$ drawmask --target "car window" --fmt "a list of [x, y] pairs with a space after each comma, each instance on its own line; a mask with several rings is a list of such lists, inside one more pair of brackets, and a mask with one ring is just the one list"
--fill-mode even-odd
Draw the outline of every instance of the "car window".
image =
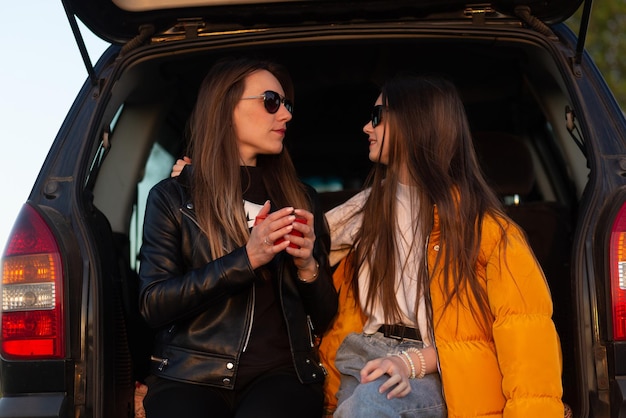
[[146, 199], [151, 188], [157, 183], [163, 179], [169, 177], [171, 170], [176, 158], [158, 143], [154, 143], [145, 167], [145, 174], [139, 183], [137, 183], [137, 200], [133, 208], [130, 227], [130, 236], [131, 268], [138, 271], [139, 263], [138, 256], [142, 241], [142, 231], [143, 221], [145, 214]]

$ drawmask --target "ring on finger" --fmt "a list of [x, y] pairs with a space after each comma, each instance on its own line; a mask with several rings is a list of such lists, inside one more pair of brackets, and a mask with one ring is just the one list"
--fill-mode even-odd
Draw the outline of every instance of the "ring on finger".
[[264, 241], [263, 241], [265, 245], [270, 246], [272, 246], [272, 243], [269, 241], [267, 235], [264, 239]]

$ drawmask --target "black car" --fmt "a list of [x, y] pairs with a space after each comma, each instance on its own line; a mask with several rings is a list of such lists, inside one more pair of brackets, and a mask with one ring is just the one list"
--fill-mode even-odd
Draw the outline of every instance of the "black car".
[[[552, 291], [555, 322], [562, 342], [564, 399], [576, 418], [626, 416], [626, 120], [607, 85], [583, 47], [584, 33], [575, 33], [562, 22], [581, 8], [584, 32], [592, 0], [494, 0], [490, 2], [402, 0], [320, 1], [198, 0], [149, 2], [133, 0], [62, 0], [88, 68], [88, 77], [63, 123], [9, 237], [2, 259], [2, 331], [0, 345], [0, 417], [133, 417], [135, 384], [145, 378], [150, 356], [151, 335], [137, 311], [137, 272], [145, 199], [150, 186], [169, 175], [173, 162], [185, 153], [185, 127], [202, 78], [215, 60], [228, 55], [262, 56], [286, 65], [295, 80], [295, 117], [290, 123], [286, 140], [300, 177], [318, 189], [328, 209], [358, 191], [370, 167], [366, 137], [362, 132], [382, 80], [399, 71], [442, 74], [454, 81], [462, 93], [482, 167], [512, 218], [524, 228]], [[76, 17], [111, 45], [92, 67], [76, 25]]]

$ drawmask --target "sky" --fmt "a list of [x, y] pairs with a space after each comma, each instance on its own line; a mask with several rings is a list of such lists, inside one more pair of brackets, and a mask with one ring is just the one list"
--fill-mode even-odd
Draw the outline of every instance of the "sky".
[[[2, 54], [0, 60], [0, 173], [4, 181], [2, 197], [0, 201], [0, 244], [3, 251], [14, 222], [21, 207], [27, 199], [46, 156], [67, 113], [88, 75], [65, 13], [61, 0], [8, 1], [2, 4], [4, 36], [0, 37], [0, 50]], [[109, 44], [93, 34], [79, 22], [79, 26], [92, 62], [94, 64]]]

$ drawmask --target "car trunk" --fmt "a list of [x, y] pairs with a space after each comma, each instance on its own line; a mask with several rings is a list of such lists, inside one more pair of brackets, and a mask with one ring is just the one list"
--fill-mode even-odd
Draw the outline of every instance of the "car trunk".
[[[489, 30], [463, 27], [433, 36], [432, 29], [416, 24], [398, 31], [394, 26], [355, 25], [340, 30], [324, 25], [301, 32], [289, 30], [273, 30], [253, 36], [234, 33], [220, 37], [220, 43], [209, 40], [202, 46], [195, 43], [186, 51], [176, 48], [176, 54], [169, 54], [166, 46], [151, 55], [149, 47], [137, 55], [150, 57], [139, 60], [129, 59], [123, 70], [111, 76], [115, 83], [100, 126], [102, 132], [108, 131], [113, 116], [122, 113], [108, 136], [109, 148], [93, 185], [94, 205], [105, 214], [124, 247], [133, 272], [141, 241], [142, 206], [150, 186], [168, 175], [174, 160], [185, 153], [184, 130], [200, 81], [212, 63], [223, 55], [240, 54], [260, 55], [285, 64], [293, 75], [296, 93], [294, 118], [289, 127], [286, 142], [300, 176], [320, 191], [323, 204], [329, 209], [360, 189], [369, 169], [366, 136], [361, 132], [384, 77], [401, 70], [441, 74], [453, 80], [461, 90], [484, 169], [503, 201], [510, 216], [524, 228], [543, 267], [553, 295], [556, 325], [563, 344], [565, 401], [578, 410], [583, 389], [576, 374], [575, 314], [572, 307], [571, 276], [569, 261], [579, 199], [585, 184], [568, 176], [568, 161], [563, 160], [562, 153], [568, 152], [584, 164], [585, 156], [568, 134], [562, 115], [570, 101], [564, 88], [561, 73], [569, 71], [566, 62], [555, 62], [551, 57], [553, 45], [539, 41], [530, 30], [523, 42], [491, 34]], [[122, 175], [129, 186], [122, 190], [114, 179]], [[536, 93], [540, 90], [555, 103], [548, 103]], [[549, 112], [560, 113], [558, 120], [546, 112], [544, 106], [550, 106]], [[219, 46], [226, 40], [227, 51]]]
[[[286, 64], [295, 82], [295, 111], [285, 141], [301, 178], [318, 189], [326, 209], [341, 202], [361, 188], [370, 166], [366, 136], [361, 132], [384, 79], [399, 71], [439, 74], [451, 79], [459, 88], [468, 113], [482, 167], [511, 217], [524, 228], [550, 286], [554, 304], [554, 320], [562, 342], [564, 398], [578, 416], [590, 416], [589, 409], [595, 405], [596, 416], [609, 416], [603, 409], [609, 402], [609, 388], [599, 379], [598, 398], [590, 399], [589, 392], [596, 389], [596, 376], [588, 371], [593, 348], [581, 340], [587, 319], [576, 307], [582, 284], [576, 281], [581, 275], [571, 263], [583, 196], [593, 174], [585, 124], [577, 135], [563, 115], [585, 114], [592, 106], [600, 107], [596, 97], [584, 104], [576, 94], [577, 50], [576, 37], [560, 22], [574, 12], [581, 2], [523, 2], [521, 10], [509, 1], [472, 5], [454, 1], [281, 2], [272, 4], [235, 2], [208, 7], [192, 1], [184, 8], [171, 4], [163, 10], [150, 10], [148, 3], [64, 1], [71, 23], [76, 16], [113, 45], [94, 68], [86, 57], [89, 78], [80, 97], [88, 106], [63, 128], [58, 136], [79, 160], [80, 170], [66, 174], [60, 161], [49, 161], [44, 169], [74, 180], [72, 218], [87, 244], [71, 244], [69, 280], [75, 280], [71, 311], [79, 318], [69, 321], [69, 355], [55, 384], [44, 390], [66, 393], [59, 415], [106, 417], [133, 415], [135, 383], [146, 377], [151, 335], [136, 312], [137, 272], [145, 198], [151, 186], [168, 175], [175, 160], [185, 154], [185, 127], [201, 81], [212, 64], [222, 56], [240, 54], [264, 57]], [[13, 376], [7, 389], [17, 395], [23, 387], [20, 378], [36, 378], [37, 370], [17, 367], [24, 372]], [[33, 197], [33, 202], [54, 206], [55, 191]], [[42, 177], [34, 190], [50, 190], [50, 182]]]

